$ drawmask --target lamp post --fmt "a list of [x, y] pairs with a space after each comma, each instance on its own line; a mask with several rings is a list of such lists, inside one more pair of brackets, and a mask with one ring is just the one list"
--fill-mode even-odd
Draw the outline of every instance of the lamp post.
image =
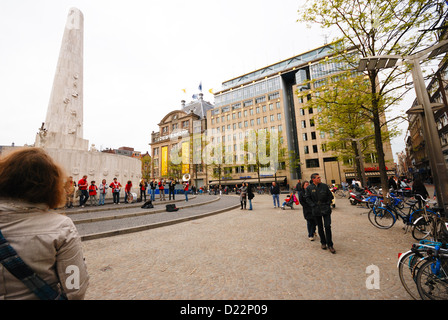
[[420, 63], [421, 60], [432, 58], [448, 51], [448, 39], [413, 55], [403, 57], [395, 55], [366, 57], [361, 59], [358, 67], [358, 71], [363, 71], [367, 69], [369, 71], [393, 67], [400, 64], [405, 61], [412, 65], [412, 76], [417, 97], [418, 105], [408, 110], [408, 113], [414, 113], [419, 114], [422, 124], [432, 174], [437, 195], [438, 205], [444, 208], [445, 213], [448, 213], [448, 178], [446, 166], [435, 122], [434, 115], [435, 108], [440, 108], [439, 104], [432, 105], [425, 85]]

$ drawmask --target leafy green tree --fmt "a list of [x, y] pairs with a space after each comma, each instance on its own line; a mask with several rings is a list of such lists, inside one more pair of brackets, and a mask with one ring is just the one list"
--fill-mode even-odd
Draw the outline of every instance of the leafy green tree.
[[[385, 55], [396, 55], [405, 56], [425, 48], [435, 42], [435, 33], [430, 30], [446, 16], [446, 5], [443, 0], [329, 0], [325, 1], [317, 0], [309, 0], [303, 8], [299, 9], [299, 21], [310, 24], [317, 24], [326, 29], [336, 29], [338, 34], [336, 40], [338, 44], [335, 49], [337, 54], [343, 57], [352, 68], [356, 69], [361, 57]], [[369, 100], [364, 106], [369, 109], [374, 127], [375, 145], [377, 151], [382, 187], [385, 195], [387, 189], [387, 175], [385, 159], [385, 153], [383, 148], [382, 119], [389, 108], [399, 103], [406, 91], [413, 87], [409, 87], [410, 72], [405, 66], [380, 70], [371, 70], [364, 72], [370, 83], [370, 90], [366, 93]], [[350, 49], [354, 49], [356, 54], [350, 54]]]

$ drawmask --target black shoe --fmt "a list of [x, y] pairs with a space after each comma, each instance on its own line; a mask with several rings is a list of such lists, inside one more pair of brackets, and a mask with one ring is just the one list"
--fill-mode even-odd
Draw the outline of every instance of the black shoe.
[[334, 248], [332, 247], [328, 247], [329, 251], [333, 254], [337, 253], [336, 252]]

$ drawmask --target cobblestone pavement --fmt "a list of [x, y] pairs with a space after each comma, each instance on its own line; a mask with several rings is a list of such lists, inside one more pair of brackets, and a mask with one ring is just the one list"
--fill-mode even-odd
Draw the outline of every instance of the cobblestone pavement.
[[[404, 234], [401, 221], [388, 230], [377, 229], [368, 222], [366, 209], [349, 205], [348, 199], [338, 199], [332, 214], [332, 225], [335, 254], [321, 248], [318, 240], [311, 242], [307, 237], [306, 226], [301, 207], [290, 210], [274, 209], [269, 195], [255, 195], [253, 211], [236, 209], [199, 219], [140, 232], [82, 242], [91, 280], [86, 299], [117, 300], [127, 299], [194, 300], [200, 299], [213, 300], [239, 299], [244, 300], [260, 299], [268, 300], [309, 299], [353, 300], [382, 299], [410, 299], [400, 282], [396, 266], [398, 253], [407, 251], [414, 242], [410, 234]], [[366, 281], [371, 274], [366, 272], [370, 265], [378, 266], [379, 273], [379, 289], [367, 289]], [[238, 204], [238, 197], [226, 196], [222, 198], [233, 199]]]

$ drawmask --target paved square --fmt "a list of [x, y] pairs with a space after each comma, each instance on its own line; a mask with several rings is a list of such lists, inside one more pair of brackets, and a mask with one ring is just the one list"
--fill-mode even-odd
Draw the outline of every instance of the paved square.
[[[414, 241], [409, 233], [405, 235], [401, 221], [388, 230], [377, 229], [368, 222], [366, 209], [349, 205], [348, 199], [337, 199], [332, 215], [332, 225], [335, 254], [321, 249], [318, 238], [312, 242], [307, 237], [306, 226], [301, 207], [290, 210], [274, 209], [270, 195], [255, 195], [253, 211], [236, 209], [200, 219], [145, 231], [83, 242], [87, 265], [91, 279], [86, 299], [118, 300], [123, 299], [208, 299], [269, 299], [275, 300], [298, 299], [346, 299], [350, 300], [385, 299], [410, 299], [400, 282], [396, 266], [398, 253], [407, 251]], [[365, 273], [371, 264], [379, 268], [379, 289], [367, 289], [366, 282], [371, 273]], [[232, 196], [237, 204], [240, 199], [236, 196]]]

